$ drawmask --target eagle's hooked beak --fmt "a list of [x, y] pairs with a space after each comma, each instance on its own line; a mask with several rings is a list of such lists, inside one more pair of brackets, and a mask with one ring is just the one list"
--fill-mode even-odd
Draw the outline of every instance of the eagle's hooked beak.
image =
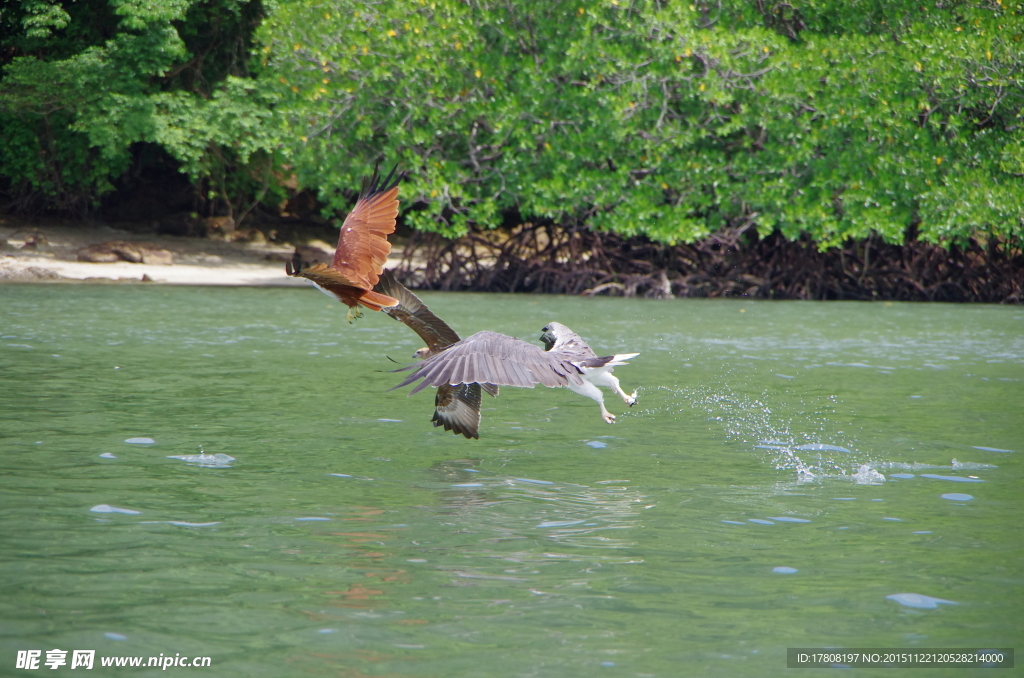
[[542, 333], [539, 339], [545, 344], [545, 350], [550, 351], [556, 343], [556, 339], [548, 326], [542, 327]]

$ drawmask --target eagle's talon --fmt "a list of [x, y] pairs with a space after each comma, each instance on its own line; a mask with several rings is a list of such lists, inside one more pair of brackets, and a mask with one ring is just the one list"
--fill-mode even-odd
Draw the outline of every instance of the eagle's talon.
[[364, 315], [359, 307], [351, 307], [348, 311], [346, 318], [349, 324], [353, 323], [355, 319], [361, 318]]
[[626, 398], [626, 402], [631, 408], [638, 401], [637, 390], [633, 390], [635, 391]]
[[604, 420], [609, 424], [614, 424], [616, 421], [616, 416], [610, 413], [606, 413], [602, 415]]

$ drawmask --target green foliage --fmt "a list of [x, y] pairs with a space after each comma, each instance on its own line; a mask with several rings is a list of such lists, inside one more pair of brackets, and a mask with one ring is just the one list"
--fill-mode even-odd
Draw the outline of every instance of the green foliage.
[[0, 59], [6, 60], [0, 87], [0, 172], [17, 194], [43, 196], [57, 207], [96, 201], [131, 162], [133, 145], [144, 141], [161, 147], [219, 208], [231, 212], [293, 173], [302, 187], [316, 188], [329, 211], [344, 212], [369, 165], [380, 159], [413, 171], [402, 196], [414, 227], [454, 235], [517, 220], [588, 226], [668, 243], [693, 241], [725, 227], [754, 226], [763, 235], [778, 230], [791, 239], [807, 233], [823, 248], [874, 234], [899, 243], [912, 231], [925, 240], [947, 244], [975, 237], [1024, 237], [1024, 3], [1020, 0], [957, 0], [927, 5], [911, 0], [742, 0], [665, 2], [653, 0], [409, 0], [301, 0], [265, 5], [256, 0], [19, 0], [0, 9]]
[[26, 36], [33, 38], [47, 38], [52, 34], [52, 30], [65, 28], [71, 19], [68, 13], [60, 6], [41, 0], [25, 0], [22, 4], [25, 15], [23, 21]]
[[39, 199], [61, 210], [82, 210], [113, 188], [113, 181], [131, 165], [134, 144], [148, 142], [162, 147], [197, 184], [211, 183], [213, 198], [222, 199], [229, 213], [233, 210], [232, 194], [251, 192], [255, 184], [270, 182], [269, 163], [277, 147], [265, 122], [272, 112], [269, 98], [256, 94], [247, 70], [249, 39], [261, 13], [259, 2], [175, 0], [94, 0], [64, 1], [24, 0], [12, 10], [5, 9], [0, 22], [6, 28], [23, 28], [9, 33], [0, 46], [14, 56], [5, 66], [0, 86], [0, 114], [5, 132], [0, 145], [0, 175], [8, 179], [15, 195], [25, 200]]
[[523, 219], [589, 224], [623, 234], [645, 234], [662, 242], [691, 241], [729, 224], [755, 224], [763, 234], [777, 228], [790, 238], [808, 232], [822, 248], [876, 233], [895, 243], [913, 226], [925, 240], [945, 243], [980, 235], [1024, 236], [1023, 4], [1006, 1], [941, 3], [850, 1], [671, 3], [623, 0], [573, 1], [419, 0], [409, 3], [306, 0], [282, 5], [260, 28], [267, 67], [262, 86], [276, 90], [287, 152], [302, 184], [317, 187], [330, 207], [341, 210], [368, 163], [383, 156], [415, 171], [403, 195], [426, 206], [407, 215], [417, 228], [458, 235], [471, 224], [490, 228], [511, 212]]

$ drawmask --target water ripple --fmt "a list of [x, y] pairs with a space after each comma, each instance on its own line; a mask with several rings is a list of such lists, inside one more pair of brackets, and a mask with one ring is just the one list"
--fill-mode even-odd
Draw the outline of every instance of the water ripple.
[[906, 607], [921, 609], [936, 609], [940, 604], [947, 605], [957, 605], [960, 603], [915, 593], [899, 593], [886, 596], [887, 599], [892, 600]]

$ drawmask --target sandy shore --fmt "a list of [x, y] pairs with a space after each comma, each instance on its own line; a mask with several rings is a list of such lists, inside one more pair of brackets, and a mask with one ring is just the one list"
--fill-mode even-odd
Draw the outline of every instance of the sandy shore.
[[[0, 217], [0, 282], [107, 283], [112, 282], [183, 285], [276, 286], [304, 286], [310, 283], [285, 275], [283, 261], [291, 256], [294, 248], [291, 244], [259, 243], [136, 233], [103, 225], [90, 226], [50, 224], [30, 228], [15, 220]], [[171, 265], [123, 261], [108, 263], [79, 262], [79, 252], [84, 248], [118, 241], [141, 244], [171, 253]], [[332, 252], [333, 245], [317, 242], [311, 244]], [[36, 244], [41, 234], [46, 244]]]

